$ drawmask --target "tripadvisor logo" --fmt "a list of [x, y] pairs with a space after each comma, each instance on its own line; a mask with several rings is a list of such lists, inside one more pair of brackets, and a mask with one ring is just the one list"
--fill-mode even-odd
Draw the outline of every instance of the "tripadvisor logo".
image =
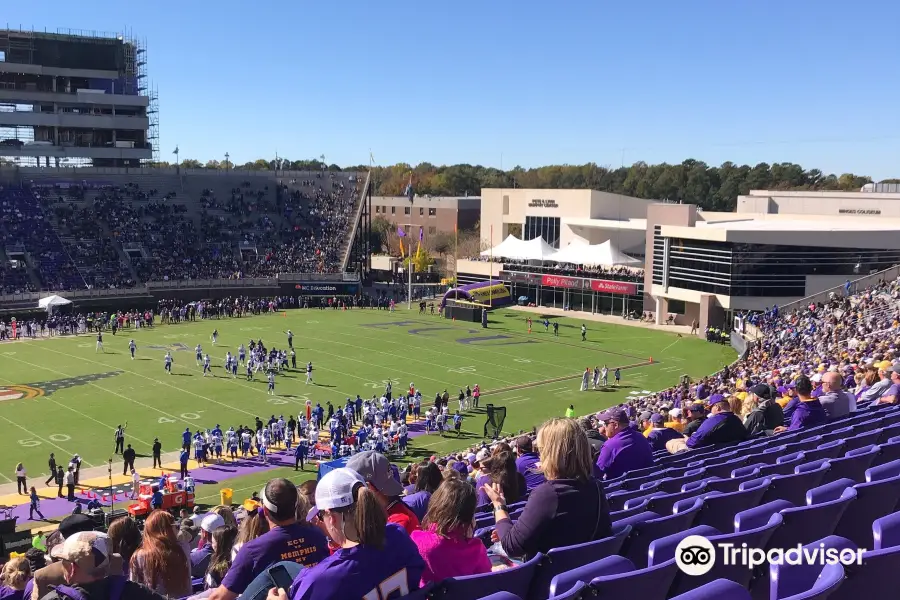
[[737, 546], [731, 543], [722, 543], [714, 544], [704, 536], [690, 535], [681, 540], [675, 550], [675, 563], [683, 573], [692, 576], [700, 576], [709, 573], [718, 561], [725, 566], [741, 565], [751, 569], [767, 564], [772, 565], [816, 565], [821, 566], [839, 564], [845, 566], [862, 564], [862, 556], [866, 549], [846, 548], [828, 548], [822, 543], [805, 547], [799, 544], [795, 547], [785, 549], [781, 548], [762, 549], [749, 547], [745, 544]]

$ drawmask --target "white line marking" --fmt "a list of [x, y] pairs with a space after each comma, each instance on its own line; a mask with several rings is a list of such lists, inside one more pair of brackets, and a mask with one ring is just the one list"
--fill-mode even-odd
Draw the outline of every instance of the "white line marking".
[[[62, 447], [55, 443], [38, 435], [15, 422], [1, 415], [0, 414], [0, 419], [2, 419], [8, 423], [24, 431], [31, 436], [48, 444], [57, 448], [65, 453], [72, 455], [75, 453]], [[86, 460], [83, 461], [90, 467], [94, 467], [96, 465], [93, 465]]]
[[682, 338], [677, 338], [676, 340], [662, 350], [661, 349], [660, 354], [662, 354], [679, 342]]

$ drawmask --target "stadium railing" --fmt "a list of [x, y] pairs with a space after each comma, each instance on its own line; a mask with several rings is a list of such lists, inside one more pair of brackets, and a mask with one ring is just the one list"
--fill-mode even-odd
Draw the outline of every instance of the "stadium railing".
[[359, 194], [359, 200], [350, 233], [349, 242], [345, 250], [341, 265], [342, 272], [347, 270], [352, 253], [353, 241], [356, 237], [358, 228], [362, 215], [371, 182], [371, 172], [369, 172]]

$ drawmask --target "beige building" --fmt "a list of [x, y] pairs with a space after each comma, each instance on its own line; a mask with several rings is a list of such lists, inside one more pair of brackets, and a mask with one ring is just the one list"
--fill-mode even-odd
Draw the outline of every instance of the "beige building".
[[730, 322], [731, 313], [785, 304], [837, 288], [838, 293], [845, 283], [900, 263], [900, 193], [862, 192], [788, 192], [757, 190], [739, 197], [735, 213], [700, 212], [695, 205], [653, 205], [647, 215], [644, 291], [647, 298], [646, 309], [654, 312], [658, 319], [669, 313], [678, 314], [682, 323], [697, 319], [700, 324]]
[[619, 249], [629, 253], [642, 254], [647, 209], [654, 201], [594, 190], [481, 188], [481, 238], [483, 244], [498, 244], [510, 234], [510, 226], [521, 230], [522, 238], [527, 240], [539, 236], [556, 248], [562, 248], [576, 240], [597, 244], [610, 240]]

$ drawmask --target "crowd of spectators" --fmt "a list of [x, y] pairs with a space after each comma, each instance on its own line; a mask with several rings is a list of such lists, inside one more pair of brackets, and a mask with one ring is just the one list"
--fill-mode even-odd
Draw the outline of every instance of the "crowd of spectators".
[[591, 266], [553, 263], [549, 263], [543, 266], [528, 264], [527, 262], [503, 260], [503, 269], [510, 271], [520, 271], [586, 278], [597, 278], [618, 281], [642, 282], [644, 278], [644, 269], [625, 266]]
[[[307, 180], [257, 186], [246, 180], [219, 198], [213, 188], [205, 188], [195, 202], [183, 201], [173, 192], [162, 195], [155, 189], [145, 191], [130, 183], [123, 186], [82, 184], [63, 187], [38, 186], [0, 189], [0, 247], [22, 247], [33, 259], [44, 290], [134, 287], [141, 281], [167, 281], [218, 278], [270, 277], [283, 272], [335, 272], [339, 269], [359, 199], [354, 178], [341, 173], [316, 173]], [[0, 269], [0, 291], [6, 294], [31, 290], [27, 272], [15, 273], [4, 264]], [[127, 263], [122, 260], [118, 245], [128, 245]]]

